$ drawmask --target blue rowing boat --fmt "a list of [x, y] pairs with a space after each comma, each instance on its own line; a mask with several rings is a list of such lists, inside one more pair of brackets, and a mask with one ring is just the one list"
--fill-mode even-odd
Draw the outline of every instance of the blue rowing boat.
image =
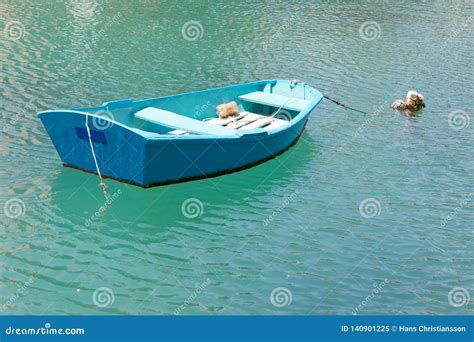
[[[38, 114], [64, 165], [144, 187], [148, 187], [216, 176], [248, 168], [263, 162], [282, 153], [298, 140], [304, 129], [310, 113], [324, 97], [319, 91], [298, 81], [275, 80], [261, 81], [156, 98], [141, 100], [132, 99], [106, 102], [102, 106], [69, 110], [47, 110]], [[216, 115], [217, 106], [235, 101], [237, 112], [227, 118]]]

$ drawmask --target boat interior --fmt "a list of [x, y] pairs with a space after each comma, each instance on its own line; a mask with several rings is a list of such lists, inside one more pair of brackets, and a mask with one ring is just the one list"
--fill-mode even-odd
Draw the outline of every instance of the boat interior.
[[[312, 100], [318, 96], [313, 88], [300, 83], [294, 84], [288, 81], [263, 81], [240, 85], [144, 100], [136, 101], [130, 100], [114, 101], [106, 103], [101, 107], [83, 109], [95, 114], [110, 118], [132, 128], [162, 135], [184, 136], [195, 135], [239, 135], [239, 132], [260, 129], [269, 132], [284, 129], [295, 116], [309, 106]], [[232, 101], [236, 103], [238, 111], [235, 115], [221, 119], [216, 113], [216, 106]]]

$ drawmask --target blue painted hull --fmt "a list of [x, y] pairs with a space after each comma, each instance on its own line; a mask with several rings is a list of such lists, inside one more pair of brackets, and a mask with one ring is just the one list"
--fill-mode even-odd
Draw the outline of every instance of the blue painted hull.
[[[130, 114], [150, 105], [165, 107], [181, 105], [193, 106], [192, 102], [203, 103], [203, 99], [209, 98], [206, 103], [210, 107], [199, 112], [200, 119], [214, 116], [214, 102], [218, 103], [244, 92], [262, 89], [270, 83], [277, 89], [281, 81], [260, 81], [246, 84], [160, 98], [137, 101], [130, 100], [111, 102], [99, 107], [70, 110], [60, 110], [41, 112], [39, 116], [55, 147], [62, 161], [65, 165], [96, 173], [95, 166], [84, 121], [88, 120], [94, 149], [100, 170], [103, 176], [146, 187], [214, 176], [240, 170], [260, 163], [284, 151], [295, 142], [303, 130], [310, 113], [321, 100], [322, 96], [318, 91], [307, 86], [304, 90], [311, 101], [310, 105], [292, 118], [284, 128], [269, 132], [262, 129], [249, 130], [238, 136], [221, 136], [199, 135], [173, 136], [148, 131], [134, 127]], [[113, 115], [104, 118], [93, 114], [105, 110]], [[94, 120], [103, 124], [94, 126]]]

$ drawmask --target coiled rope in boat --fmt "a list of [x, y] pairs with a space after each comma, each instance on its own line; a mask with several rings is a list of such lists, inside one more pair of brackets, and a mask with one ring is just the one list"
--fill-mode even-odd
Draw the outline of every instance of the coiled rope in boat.
[[91, 134], [88, 124], [88, 114], [86, 111], [86, 118], [85, 125], [88, 136], [89, 143], [91, 148], [92, 155], [94, 160], [98, 176], [99, 176], [100, 181], [98, 185], [102, 190], [103, 192], [104, 197], [107, 202], [108, 198], [108, 194], [106, 190], [106, 186], [103, 180], [98, 164], [93, 145], [92, 141]]

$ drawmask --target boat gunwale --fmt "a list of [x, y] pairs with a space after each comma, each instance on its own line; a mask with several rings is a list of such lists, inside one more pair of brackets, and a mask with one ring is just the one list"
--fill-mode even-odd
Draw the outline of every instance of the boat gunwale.
[[134, 105], [146, 102], [164, 99], [169, 99], [184, 96], [188, 96], [192, 94], [203, 94], [240, 86], [246, 85], [275, 84], [279, 82], [291, 83], [287, 80], [264, 80], [227, 86], [207, 89], [177, 94], [139, 100], [130, 99], [105, 102], [102, 106], [94, 107], [89, 107], [73, 109], [63, 109], [42, 111], [37, 113], [38, 117], [45, 114], [60, 113], [66, 113], [83, 115], [104, 120], [139, 135], [145, 139], [151, 141], [174, 140], [179, 139], [180, 141], [193, 140], [210, 140], [208, 139], [230, 140], [239, 139], [249, 136], [259, 136], [263, 134], [271, 136], [287, 130], [297, 124], [307, 116], [320, 103], [323, 98], [323, 94], [313, 87], [303, 83], [303, 87], [308, 87], [314, 92], [317, 97], [310, 102], [305, 109], [301, 111], [285, 125], [270, 131], [267, 131], [262, 128], [258, 128], [246, 131], [239, 131], [239, 135], [183, 135], [161, 134], [146, 131], [126, 125], [116, 120], [112, 120], [106, 117], [94, 114], [88, 111], [110, 110], [107, 106], [123, 102], [124, 107], [116, 107], [113, 109], [125, 108], [129, 108], [131, 103]]

